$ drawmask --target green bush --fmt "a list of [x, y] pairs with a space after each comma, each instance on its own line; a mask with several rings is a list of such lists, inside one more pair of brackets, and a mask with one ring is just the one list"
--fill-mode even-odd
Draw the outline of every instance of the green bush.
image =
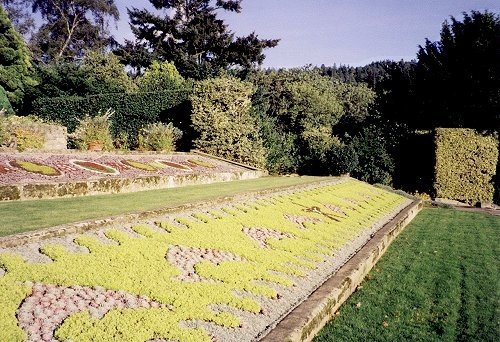
[[4, 88], [0, 85], [0, 110], [4, 109], [6, 114], [10, 115], [15, 113], [14, 112], [13, 109], [9, 100], [6, 92]]
[[179, 89], [185, 87], [185, 81], [184, 79], [177, 70], [174, 64], [170, 62], [163, 62], [153, 61], [153, 63], [147, 68], [142, 76], [137, 79], [137, 83], [140, 91], [142, 92], [163, 91]]
[[143, 128], [141, 130], [138, 137], [138, 147], [140, 150], [155, 151], [170, 152], [175, 149], [175, 142], [181, 138], [182, 132], [178, 129], [172, 125], [172, 123], [167, 124], [159, 123], [155, 123], [153, 124], [149, 124]]
[[99, 145], [100, 149], [105, 150], [111, 150], [113, 147], [113, 141], [110, 130], [110, 119], [114, 113], [112, 110], [108, 109], [104, 114], [99, 111], [97, 115], [92, 117], [88, 116], [82, 119], [79, 119], [79, 123], [75, 131], [69, 135], [72, 141], [78, 149], [85, 150], [91, 149], [90, 146], [92, 144]]
[[111, 108], [115, 113], [111, 119], [111, 128], [113, 136], [119, 136], [124, 131], [128, 137], [129, 143], [133, 145], [141, 128], [150, 123], [161, 121], [171, 121], [170, 118], [175, 114], [174, 126], [183, 127], [176, 121], [189, 121], [189, 113], [170, 113], [188, 99], [189, 90], [180, 90], [178, 91], [127, 94], [125, 93], [94, 95], [83, 97], [73, 97], [41, 98], [34, 101], [33, 106], [33, 113], [42, 118], [57, 122], [67, 127], [70, 133], [75, 130], [79, 120], [88, 115], [94, 115], [104, 108]]
[[472, 129], [454, 128], [437, 128], [435, 134], [436, 153], [435, 176], [435, 185], [436, 197], [462, 201], [473, 205], [479, 202], [492, 202], [494, 193], [494, 182], [499, 155], [498, 148], [498, 136], [489, 134], [482, 134]]
[[358, 157], [358, 165], [352, 170], [352, 175], [356, 178], [372, 184], [378, 183], [387, 185], [391, 185], [392, 181], [392, 175], [394, 171], [394, 162], [388, 151], [387, 145], [379, 128], [373, 127], [369, 127], [364, 129], [361, 133], [354, 138], [351, 144], [355, 151]]
[[221, 77], [198, 82], [195, 84], [193, 93], [191, 97], [193, 110], [192, 115], [192, 124], [198, 136], [194, 143], [197, 148], [204, 152], [209, 153], [232, 160], [257, 166], [265, 166], [266, 154], [256, 121], [251, 115], [251, 96], [253, 92], [252, 83], [244, 82], [232, 77]]
[[8, 116], [2, 115], [0, 117], [0, 131], [4, 130], [0, 134], [2, 139], [1, 142], [11, 147], [16, 147], [20, 152], [28, 149], [41, 149], [45, 142], [45, 136], [44, 123], [34, 117], [29, 116], [27, 117], [20, 117], [12, 115]]

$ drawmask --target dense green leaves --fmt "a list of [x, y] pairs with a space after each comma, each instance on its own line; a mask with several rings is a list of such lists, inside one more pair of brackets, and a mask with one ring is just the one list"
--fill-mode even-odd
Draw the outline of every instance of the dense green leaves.
[[193, 108], [192, 117], [192, 124], [199, 136], [194, 143], [197, 148], [205, 152], [236, 161], [262, 167], [265, 163], [265, 150], [254, 118], [250, 115], [251, 105], [251, 96], [253, 92], [252, 84], [230, 77], [221, 77], [214, 79], [196, 82], [191, 99]]
[[[105, 110], [110, 108], [116, 112], [111, 118], [112, 124], [111, 128], [114, 136], [116, 136], [121, 132], [125, 132], [132, 143], [136, 140], [139, 129], [149, 123], [153, 123], [161, 120], [168, 121], [173, 118], [170, 111], [188, 98], [188, 91], [176, 91], [174, 92], [164, 92], [138, 93], [128, 94], [124, 93], [96, 95], [83, 97], [78, 97], [40, 98], [35, 101], [33, 106], [33, 110], [36, 115], [40, 117], [58, 122], [68, 127], [68, 131], [71, 132], [75, 129], [79, 119], [88, 115], [92, 116], [97, 114], [101, 110]], [[181, 112], [176, 114], [180, 116]]]
[[478, 133], [471, 129], [448, 129], [442, 128], [436, 130], [435, 140], [436, 148], [435, 183], [436, 196], [462, 201], [473, 205], [479, 202], [492, 202], [494, 195], [494, 184], [497, 165], [499, 157], [499, 146], [498, 135], [485, 135]]
[[0, 84], [0, 110], [5, 110], [5, 113], [8, 114], [14, 114], [13, 109], [7, 96], [7, 94], [2, 86]]
[[32, 71], [32, 67], [30, 55], [21, 37], [14, 29], [2, 6], [0, 4], [0, 84], [6, 92], [10, 102], [16, 109], [22, 104], [25, 90], [27, 86], [36, 84], [35, 80], [31, 77]]
[[144, 92], [161, 91], [181, 89], [185, 86], [185, 81], [184, 79], [177, 70], [174, 64], [170, 62], [162, 62], [154, 61], [145, 71], [144, 75], [138, 78], [138, 84], [140, 91]]
[[253, 101], [255, 105], [255, 115], [268, 122], [262, 126], [262, 133], [265, 139], [266, 146], [270, 152], [268, 162], [269, 169], [278, 172], [299, 172], [309, 174], [333, 174], [349, 172], [355, 162], [349, 167], [336, 165], [334, 161], [339, 151], [345, 148], [342, 137], [337, 135], [335, 131], [338, 124], [343, 121], [350, 121], [359, 123], [366, 119], [375, 97], [374, 93], [364, 85], [348, 84], [342, 83], [323, 76], [317, 72], [306, 69], [293, 69], [268, 72], [260, 72], [252, 74], [250, 78], [257, 88]]
[[123, 66], [115, 55], [111, 53], [104, 53], [96, 51], [90, 51], [86, 53], [81, 66], [81, 71], [84, 75], [88, 93], [93, 94], [118, 93], [125, 92], [132, 92], [137, 90], [137, 86], [135, 84], [125, 71]]

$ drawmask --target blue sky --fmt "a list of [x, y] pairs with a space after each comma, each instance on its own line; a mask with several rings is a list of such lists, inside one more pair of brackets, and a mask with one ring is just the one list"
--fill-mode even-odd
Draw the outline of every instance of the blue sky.
[[[242, 0], [243, 11], [239, 14], [223, 14], [224, 18], [232, 31], [241, 36], [255, 31], [261, 38], [280, 38], [281, 42], [277, 47], [266, 51], [265, 67], [290, 67], [303, 66], [308, 64], [321, 65], [345, 64], [355, 66], [364, 65], [373, 61], [386, 59], [401, 60], [410, 60], [415, 58], [418, 46], [424, 44], [426, 37], [433, 41], [439, 40], [439, 34], [443, 21], [451, 15], [461, 19], [464, 11], [489, 9], [491, 12], [500, 13], [500, 2], [491, 0]], [[114, 34], [118, 41], [134, 38], [129, 28], [126, 7], [152, 8], [148, 0], [114, 0], [120, 11], [121, 19]]]

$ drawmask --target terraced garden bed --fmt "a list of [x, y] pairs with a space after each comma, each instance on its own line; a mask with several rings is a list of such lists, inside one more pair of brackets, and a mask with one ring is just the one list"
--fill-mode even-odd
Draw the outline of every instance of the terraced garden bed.
[[0, 200], [24, 200], [28, 199], [66, 197], [112, 193], [131, 192], [143, 190], [159, 189], [194, 184], [205, 184], [222, 181], [257, 178], [265, 174], [264, 172], [212, 158], [208, 156], [188, 153], [164, 154], [128, 154], [96, 153], [63, 153], [59, 154], [41, 153], [0, 153]]
[[237, 202], [208, 206], [191, 211], [96, 231], [82, 235], [70, 235], [16, 247], [0, 249], [0, 340], [4, 341], [94, 341], [251, 341], [261, 338], [279, 320], [320, 285], [370, 239], [373, 233], [410, 203], [408, 199], [351, 179], [339, 179], [326, 184], [314, 185]]

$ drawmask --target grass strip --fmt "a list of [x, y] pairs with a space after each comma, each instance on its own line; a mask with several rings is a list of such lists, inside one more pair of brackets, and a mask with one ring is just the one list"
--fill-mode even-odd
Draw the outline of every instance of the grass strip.
[[203, 201], [209, 201], [217, 198], [249, 192], [260, 191], [274, 188], [306, 184], [329, 179], [325, 177], [265, 177], [257, 179], [218, 183], [206, 185], [199, 185], [122, 194], [103, 195], [84, 197], [8, 202], [0, 203], [0, 237], [59, 225], [88, 220], [98, 219], [112, 216], [179, 206], [192, 202]]
[[341, 308], [337, 317], [324, 328], [315, 339], [316, 342], [325, 341], [496, 341], [500, 339], [498, 325], [500, 317], [499, 295], [500, 289], [499, 265], [500, 217], [482, 214], [443, 209], [425, 209], [401, 234], [367, 277], [361, 286]]

